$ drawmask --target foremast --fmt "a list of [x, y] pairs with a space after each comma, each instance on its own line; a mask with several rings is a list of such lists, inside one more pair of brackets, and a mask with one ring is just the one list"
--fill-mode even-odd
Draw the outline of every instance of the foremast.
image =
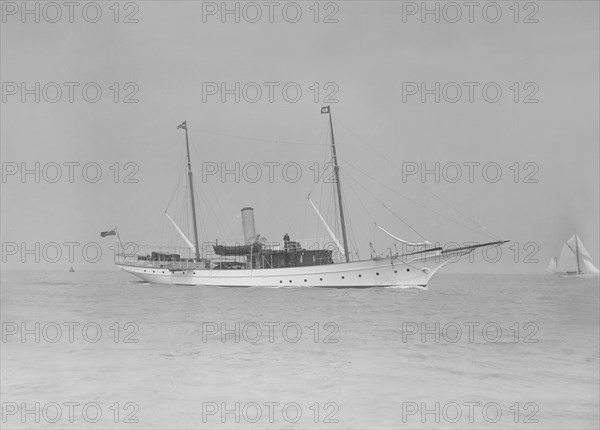
[[186, 121], [185, 121], [176, 128], [185, 130], [186, 145], [187, 163], [188, 177], [189, 181], [190, 195], [190, 200], [192, 209], [193, 225], [194, 235], [195, 255], [197, 260], [200, 260], [200, 251], [198, 233], [197, 226], [197, 222], [195, 202], [195, 198], [193, 184], [193, 175], [192, 171], [190, 154], [188, 133]]
[[337, 191], [339, 212], [340, 218], [343, 242], [344, 251], [346, 262], [350, 262], [350, 257], [348, 245], [345, 221], [341, 188], [341, 184], [339, 174], [339, 165], [338, 165], [336, 149], [330, 105], [321, 109], [321, 113], [327, 113], [329, 116], [330, 134], [331, 138], [332, 158], [334, 165], [334, 173]]

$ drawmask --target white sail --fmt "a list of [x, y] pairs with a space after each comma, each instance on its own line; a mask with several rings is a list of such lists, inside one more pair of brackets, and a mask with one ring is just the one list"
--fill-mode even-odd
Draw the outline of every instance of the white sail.
[[591, 257], [589, 253], [578, 236], [577, 234], [575, 235], [577, 247], [576, 249], [578, 253], [580, 268], [581, 272], [587, 274], [596, 274], [600, 273], [598, 269], [594, 265], [591, 261]]
[[574, 235], [568, 242], [572, 249], [576, 249], [579, 254], [584, 257], [588, 259], [591, 259], [591, 257], [587, 250], [584, 246], [581, 240], [578, 236], [579, 235]]
[[595, 267], [591, 261], [587, 260], [583, 260], [583, 268], [584, 273], [589, 274], [598, 274], [600, 273], [599, 269]]
[[165, 212], [165, 215], [169, 220], [185, 242], [190, 248], [194, 254], [195, 252], [196, 254], [196, 249], [195, 247], [173, 220], [168, 214], [169, 213]]
[[[567, 242], [563, 244], [562, 250], [557, 264], [555, 272], [565, 274], [565, 273], [576, 274], [598, 274], [599, 270], [594, 265], [591, 261], [591, 257], [578, 235], [574, 234]], [[547, 269], [551, 272], [552, 259]]]
[[328, 233], [332, 239], [336, 244], [342, 256], [345, 256], [344, 248], [343, 247], [337, 239], [332, 231], [310, 198], [308, 198], [309, 201], [319, 217], [326, 229]]
[[577, 256], [574, 250], [566, 243], [564, 243], [559, 258], [557, 266], [557, 271], [561, 273], [573, 272], [577, 272], [578, 268]]
[[548, 266], [546, 270], [551, 273], [556, 273], [557, 271], [557, 263], [555, 258], [553, 257], [552, 257], [549, 262]]

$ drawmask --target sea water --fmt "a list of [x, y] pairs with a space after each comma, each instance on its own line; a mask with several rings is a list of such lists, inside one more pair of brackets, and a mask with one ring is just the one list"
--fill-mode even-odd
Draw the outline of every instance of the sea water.
[[436, 275], [426, 289], [379, 288], [363, 289], [194, 287], [148, 284], [116, 269], [104, 272], [8, 272], [2, 274], [1, 398], [3, 428], [504, 428], [599, 428], [599, 278], [557, 277], [549, 275]]

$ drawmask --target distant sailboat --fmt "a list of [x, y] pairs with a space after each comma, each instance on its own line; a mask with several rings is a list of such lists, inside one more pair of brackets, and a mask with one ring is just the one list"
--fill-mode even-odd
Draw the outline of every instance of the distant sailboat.
[[69, 270], [69, 272], [75, 272], [74, 268], [72, 266]]
[[547, 270], [552, 273], [560, 275], [582, 275], [599, 274], [600, 272], [591, 261], [591, 257], [581, 241], [578, 235], [574, 234], [568, 241], [564, 243], [558, 261], [555, 257], [551, 257]]

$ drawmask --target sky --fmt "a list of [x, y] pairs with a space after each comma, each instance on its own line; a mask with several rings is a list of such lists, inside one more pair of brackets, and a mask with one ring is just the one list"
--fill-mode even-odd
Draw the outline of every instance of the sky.
[[471, 13], [463, 3], [427, 2], [428, 9], [440, 12], [422, 15], [422, 2], [361, 1], [319, 2], [275, 2], [271, 17], [266, 2], [227, 2], [227, 7], [240, 13], [222, 15], [222, 2], [152, 1], [98, 3], [84, 2], [71, 12], [60, 1], [49, 7], [40, 2], [25, 2], [31, 12], [23, 15], [22, 2], [2, 2], [1, 33], [1, 202], [2, 268], [10, 271], [72, 267], [84, 270], [111, 268], [113, 237], [101, 239], [98, 232], [117, 226], [122, 241], [153, 245], [186, 246], [164, 216], [165, 209], [192, 238], [185, 179], [176, 188], [185, 163], [185, 134], [176, 128], [185, 119], [188, 125], [202, 242], [242, 240], [240, 208], [253, 206], [258, 234], [278, 242], [287, 231], [293, 240], [313, 240], [327, 236], [306, 198], [308, 194], [332, 226], [337, 225], [333, 202], [331, 177], [328, 116], [320, 114], [321, 106], [331, 105], [351, 242], [361, 258], [370, 258], [370, 242], [377, 254], [389, 253], [394, 241], [375, 228], [375, 222], [403, 240], [448, 244], [510, 239], [497, 262], [494, 252], [452, 265], [447, 272], [544, 273], [549, 258], [559, 254], [562, 244], [577, 230], [597, 267], [599, 259], [599, 2], [592, 1], [512, 2], [481, 2]]

